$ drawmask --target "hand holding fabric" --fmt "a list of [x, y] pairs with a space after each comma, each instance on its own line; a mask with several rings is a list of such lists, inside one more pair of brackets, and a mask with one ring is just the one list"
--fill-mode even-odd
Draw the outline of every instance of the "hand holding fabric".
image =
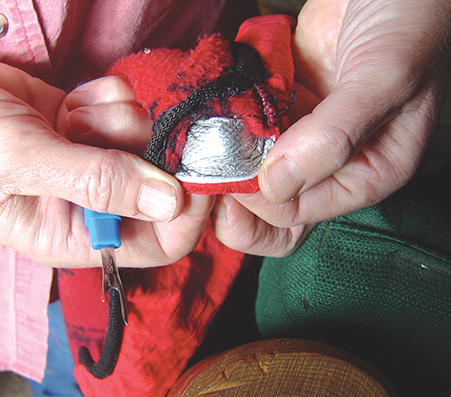
[[[135, 147], [140, 145], [134, 138], [144, 122], [142, 117], [125, 119], [121, 127], [114, 129], [111, 137], [105, 140], [107, 148], [114, 141], [116, 148], [107, 150], [74, 143], [57, 132], [58, 124], [62, 124], [72, 97], [64, 92], [7, 65], [0, 65], [0, 128], [2, 132], [0, 154], [0, 242], [34, 260], [48, 265], [60, 267], [87, 267], [100, 265], [98, 257], [92, 254], [88, 232], [84, 225], [82, 207], [124, 216], [121, 228], [123, 245], [118, 252], [118, 260], [122, 266], [152, 266], [172, 263], [187, 254], [195, 245], [206, 221], [205, 212], [209, 212], [213, 200], [201, 197], [199, 205], [194, 196], [183, 205], [183, 193], [177, 181], [133, 154], [117, 150], [125, 145], [116, 137], [115, 132], [126, 130], [130, 135], [125, 139]], [[108, 130], [111, 125], [100, 116], [98, 125]], [[90, 140], [94, 134], [88, 135], [88, 144], [96, 143]], [[107, 95], [119, 92], [106, 90]], [[177, 218], [183, 222], [168, 222]], [[165, 221], [164, 225], [153, 221]]]
[[[430, 1], [410, 0], [383, 1], [365, 0], [309, 0], [300, 13], [294, 39], [296, 81], [302, 85], [292, 109], [296, 115], [290, 128], [283, 134], [269, 154], [259, 176], [260, 192], [254, 195], [234, 195], [233, 199], [228, 197], [221, 203], [220, 219], [215, 222], [217, 235], [226, 244], [234, 248], [261, 255], [281, 256], [289, 253], [296, 247], [303, 235], [303, 225], [317, 222], [379, 202], [405, 184], [417, 169], [435, 124], [440, 106], [446, 81], [449, 58], [449, 37], [451, 30], [451, 4], [445, 0]], [[274, 235], [285, 237], [272, 239]]]

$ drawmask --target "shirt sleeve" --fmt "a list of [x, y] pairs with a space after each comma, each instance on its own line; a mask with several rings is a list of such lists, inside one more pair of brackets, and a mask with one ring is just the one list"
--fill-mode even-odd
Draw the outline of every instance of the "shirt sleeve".
[[37, 381], [42, 381], [46, 363], [48, 328], [47, 310], [53, 273], [51, 268], [37, 263], [0, 244], [0, 292], [0, 303], [2, 318], [0, 325], [0, 371], [8, 370]]

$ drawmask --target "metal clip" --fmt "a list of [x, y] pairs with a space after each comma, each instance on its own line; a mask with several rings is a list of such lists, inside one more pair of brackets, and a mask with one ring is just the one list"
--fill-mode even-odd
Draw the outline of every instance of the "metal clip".
[[102, 262], [103, 284], [103, 293], [106, 294], [111, 287], [116, 289], [119, 293], [122, 318], [126, 326], [127, 325], [128, 317], [126, 299], [125, 293], [116, 263], [115, 251], [114, 248], [103, 248], [99, 251], [101, 251]]

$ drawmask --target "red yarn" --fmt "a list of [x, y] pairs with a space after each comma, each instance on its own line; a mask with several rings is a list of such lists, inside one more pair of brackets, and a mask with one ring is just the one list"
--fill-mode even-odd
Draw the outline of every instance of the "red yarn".
[[[291, 101], [291, 92], [294, 82], [294, 66], [291, 49], [291, 37], [295, 24], [295, 20], [287, 15], [268, 15], [249, 19], [242, 24], [235, 40], [239, 42], [243, 42], [251, 45], [258, 51], [265, 62], [267, 69], [271, 76], [267, 81], [268, 85], [273, 91], [282, 105], [288, 105]], [[283, 119], [284, 128], [288, 128], [288, 118]]]

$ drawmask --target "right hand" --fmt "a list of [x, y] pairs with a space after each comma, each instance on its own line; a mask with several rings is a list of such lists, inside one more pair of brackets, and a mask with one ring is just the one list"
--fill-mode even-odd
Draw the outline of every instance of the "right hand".
[[[216, 208], [219, 215], [214, 221], [216, 235], [226, 245], [234, 249], [258, 255], [279, 257], [287, 255], [301, 243], [310, 225], [378, 203], [406, 184], [417, 170], [435, 126], [448, 76], [451, 29], [451, 2], [447, 0], [309, 0], [300, 12], [292, 44], [295, 61], [295, 81], [304, 89], [296, 91], [302, 95], [291, 107], [299, 114], [270, 151], [260, 170], [259, 179], [260, 191], [252, 195], [234, 195], [223, 199]], [[307, 104], [313, 105], [309, 111], [302, 94], [306, 94]]]
[[[98, 254], [90, 248], [89, 234], [84, 224], [82, 207], [102, 212], [110, 212], [124, 217], [121, 225], [122, 247], [117, 250], [118, 262], [123, 267], [146, 267], [170, 264], [182, 258], [194, 248], [206, 224], [214, 199], [208, 196], [190, 196], [185, 202], [181, 187], [175, 179], [137, 156], [123, 151], [112, 149], [107, 150], [74, 143], [56, 132], [58, 113], [67, 115], [66, 94], [62, 91], [7, 65], [0, 64], [0, 243], [40, 263], [57, 267], [91, 267], [100, 265]], [[114, 91], [118, 94], [113, 101], [119, 103], [123, 94], [129, 99], [131, 90], [121, 79], [117, 91], [113, 82], [107, 91], [98, 91], [99, 95], [104, 94], [107, 102], [109, 94]], [[129, 141], [133, 141], [133, 131], [139, 131], [146, 118], [132, 116], [118, 133], [131, 130]], [[135, 113], [141, 111], [135, 102], [128, 99], [128, 104], [133, 103]], [[105, 80], [88, 83], [95, 86]], [[111, 82], [120, 80], [110, 78], [104, 78]]]

